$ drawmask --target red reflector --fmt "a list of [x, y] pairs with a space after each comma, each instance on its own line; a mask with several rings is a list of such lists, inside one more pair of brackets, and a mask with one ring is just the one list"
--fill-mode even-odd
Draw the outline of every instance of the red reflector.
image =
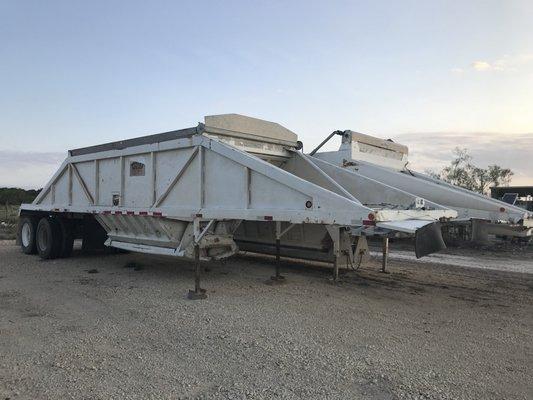
[[140, 215], [144, 216], [148, 215], [148, 212], [144, 211], [140, 211], [139, 214]]
[[373, 221], [375, 219], [375, 215], [373, 213], [369, 213], [368, 215], [368, 219], [371, 221]]
[[268, 221], [272, 221], [273, 219], [273, 217], [271, 216], [264, 216], [264, 219]]
[[122, 213], [122, 211], [115, 211], [114, 214], [117, 215], [121, 215]]
[[153, 216], [160, 216], [158, 217], [162, 216], [162, 213], [161, 212], [153, 212], [153, 214], [152, 212]]
[[134, 211], [127, 211], [126, 214], [129, 215], [134, 215]]
[[103, 211], [102, 214], [107, 215], [111, 214], [111, 211]]
[[376, 225], [375, 224], [375, 222], [374, 221], [366, 220], [361, 221], [363, 222], [363, 225], [370, 226]]
[[500, 212], [504, 212], [507, 210], [503, 207], [501, 207], [500, 210]]

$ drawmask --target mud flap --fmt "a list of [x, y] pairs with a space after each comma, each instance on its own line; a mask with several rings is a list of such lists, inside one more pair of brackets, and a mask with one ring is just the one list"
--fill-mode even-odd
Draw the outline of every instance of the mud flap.
[[429, 254], [442, 250], [446, 248], [446, 246], [442, 237], [441, 226], [439, 222], [435, 222], [426, 225], [416, 230], [415, 237], [415, 250], [416, 258], [420, 258]]

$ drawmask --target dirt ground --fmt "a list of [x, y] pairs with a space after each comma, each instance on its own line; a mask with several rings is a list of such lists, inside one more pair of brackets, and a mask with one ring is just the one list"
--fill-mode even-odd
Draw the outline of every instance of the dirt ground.
[[[208, 300], [192, 301], [183, 298], [193, 282], [193, 263], [137, 254], [115, 255], [86, 255], [75, 253], [74, 258], [48, 261], [22, 254], [12, 240], [0, 242], [0, 399], [214, 398], [233, 399], [299, 398], [304, 399], [533, 399], [533, 270], [526, 273], [469, 268], [392, 258], [388, 274], [378, 273], [380, 259], [376, 258], [357, 271], [345, 275], [339, 285], [333, 285], [327, 268], [285, 261], [282, 265], [288, 282], [278, 287], [263, 284], [273, 271], [273, 260], [244, 255], [223, 262], [209, 263], [202, 283], [209, 293]], [[481, 252], [470, 254], [481, 267], [486, 256]]]

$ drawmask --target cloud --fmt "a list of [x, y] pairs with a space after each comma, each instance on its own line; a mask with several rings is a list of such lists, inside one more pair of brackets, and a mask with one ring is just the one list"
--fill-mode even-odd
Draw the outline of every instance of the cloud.
[[28, 189], [40, 188], [44, 186], [66, 157], [66, 153], [40, 152], [25, 152], [5, 150], [0, 150], [0, 187], [20, 187]]
[[485, 61], [476, 61], [472, 63], [472, 67], [476, 70], [479, 71], [484, 71], [492, 69], [492, 68], [491, 64]]
[[518, 54], [520, 55], [510, 56], [506, 55], [503, 57], [493, 62], [492, 69], [496, 71], [517, 71], [521, 68], [527, 66], [533, 66], [533, 54]]
[[428, 169], [438, 171], [450, 163], [453, 157], [452, 150], [458, 146], [467, 149], [473, 157], [473, 163], [481, 167], [486, 167], [492, 164], [496, 164], [506, 168], [510, 168], [514, 173], [512, 184], [517, 185], [533, 185], [533, 170], [531, 160], [531, 149], [533, 149], [533, 134], [472, 133], [443, 132], [445, 133], [411, 133], [399, 135], [394, 138], [396, 142], [408, 145], [410, 165], [413, 169], [421, 172]]
[[[517, 72], [526, 68], [533, 66], [533, 54], [525, 53], [524, 54], [506, 55], [497, 59], [489, 61], [487, 60], [477, 60], [471, 63], [469, 69], [478, 72]], [[451, 69], [451, 72], [458, 74], [465, 72], [464, 68], [455, 67]]]

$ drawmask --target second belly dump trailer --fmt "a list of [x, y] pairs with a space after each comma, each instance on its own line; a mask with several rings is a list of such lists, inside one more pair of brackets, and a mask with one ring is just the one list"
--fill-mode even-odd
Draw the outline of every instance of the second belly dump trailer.
[[[408, 169], [408, 148], [400, 144], [352, 131], [351, 130], [333, 132], [311, 155], [316, 159], [352, 171], [358, 176], [376, 180], [384, 184], [389, 185], [457, 211], [457, 217], [450, 221], [451, 225], [467, 221], [471, 223], [473, 239], [486, 242], [489, 233], [522, 238], [530, 238], [533, 233], [533, 214], [524, 209], [468, 190]], [[328, 140], [339, 134], [342, 138], [340, 147], [338, 151], [318, 152], [319, 148]]]
[[[209, 116], [197, 127], [69, 151], [67, 158], [32, 204], [22, 204], [20, 211], [20, 241], [24, 253], [39, 253], [44, 259], [70, 255], [74, 238], [82, 236], [84, 244], [102, 244], [124, 250], [191, 258], [197, 260], [195, 290], [189, 294], [192, 299], [206, 296], [199, 283], [200, 260], [220, 259], [235, 254], [239, 249], [272, 254], [319, 260], [333, 262], [335, 280], [340, 266], [356, 264], [365, 250], [365, 235], [390, 236], [400, 234], [414, 236], [417, 257], [444, 248], [437, 221], [457, 217], [457, 212], [392, 186], [303, 154], [295, 133], [277, 124], [234, 114]], [[281, 279], [278, 267], [275, 279]]]

